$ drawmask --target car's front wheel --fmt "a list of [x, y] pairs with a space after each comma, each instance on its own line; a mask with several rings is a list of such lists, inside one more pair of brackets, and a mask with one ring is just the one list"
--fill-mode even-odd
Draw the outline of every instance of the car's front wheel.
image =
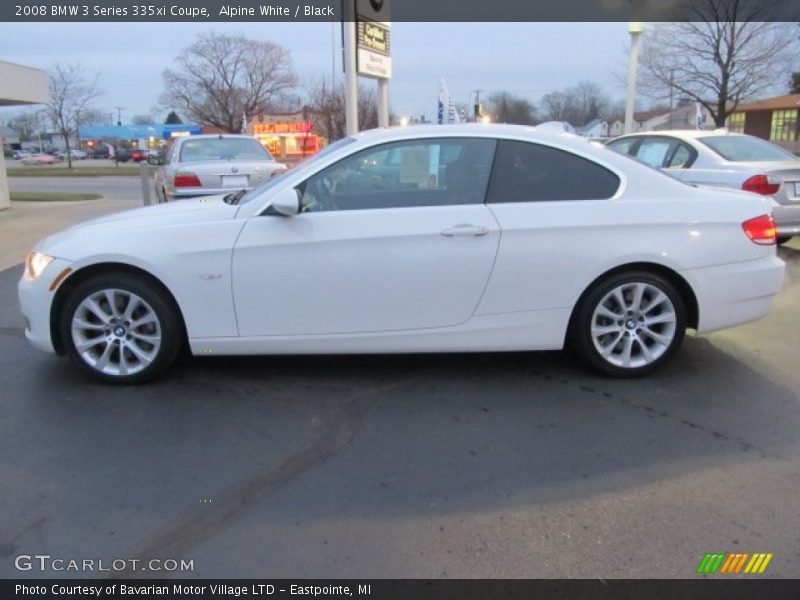
[[182, 337], [181, 321], [173, 304], [155, 284], [131, 274], [124, 273], [91, 277], [78, 285], [69, 295], [61, 313], [60, 332], [69, 356], [81, 369], [106, 382], [125, 384], [133, 384], [149, 381], [161, 373], [173, 363], [180, 349]]
[[594, 369], [604, 374], [617, 377], [635, 377], [649, 373], [668, 360], [679, 347], [685, 335], [686, 321], [685, 303], [675, 287], [665, 278], [649, 272], [632, 272], [614, 275], [602, 281], [589, 291], [579, 307], [571, 328], [571, 341], [580, 356]]

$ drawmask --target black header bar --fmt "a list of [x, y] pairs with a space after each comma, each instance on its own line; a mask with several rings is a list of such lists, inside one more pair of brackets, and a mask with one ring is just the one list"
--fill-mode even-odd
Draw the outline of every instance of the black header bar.
[[[0, 4], [0, 21], [13, 22], [157, 22], [259, 22], [341, 21], [343, 17], [352, 20], [352, 0], [235, 0], [231, 2], [216, 0], [3, 0]], [[400, 22], [625, 22], [632, 20], [634, 6], [643, 0], [395, 0], [391, 5], [391, 15], [381, 20]], [[698, 20], [800, 22], [800, 0], [644, 0], [636, 19], [648, 22]], [[381, 10], [383, 0], [365, 0]]]

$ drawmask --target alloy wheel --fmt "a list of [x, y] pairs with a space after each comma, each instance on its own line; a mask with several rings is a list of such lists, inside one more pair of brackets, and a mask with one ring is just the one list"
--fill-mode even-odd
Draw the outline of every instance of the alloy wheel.
[[162, 344], [162, 330], [160, 321], [152, 306], [141, 297], [129, 291], [118, 289], [102, 289], [86, 296], [78, 305], [73, 314], [71, 325], [72, 338], [78, 355], [93, 369], [106, 375], [122, 377], [136, 374], [147, 368], [157, 357]]
[[644, 367], [656, 361], [668, 350], [676, 335], [677, 327], [677, 311], [667, 294], [657, 286], [647, 282], [627, 282], [615, 287], [605, 294], [595, 307], [591, 319], [591, 338], [598, 353], [606, 361], [614, 366], [628, 369]]

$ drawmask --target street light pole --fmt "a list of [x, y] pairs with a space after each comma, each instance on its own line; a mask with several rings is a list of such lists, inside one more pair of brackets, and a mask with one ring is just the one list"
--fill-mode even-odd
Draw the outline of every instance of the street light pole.
[[644, 23], [642, 19], [643, 8], [646, 0], [630, 0], [632, 6], [631, 19], [629, 23], [629, 30], [631, 41], [629, 56], [628, 72], [627, 93], [625, 115], [625, 133], [631, 133], [633, 129], [637, 73], [640, 36], [644, 30]]

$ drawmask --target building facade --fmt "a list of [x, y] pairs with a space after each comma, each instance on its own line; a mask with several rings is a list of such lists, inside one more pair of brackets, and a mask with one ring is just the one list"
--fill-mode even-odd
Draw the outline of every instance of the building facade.
[[794, 153], [800, 153], [800, 129], [798, 129], [798, 110], [800, 110], [800, 94], [790, 94], [742, 104], [729, 116], [727, 123], [729, 130], [749, 134], [775, 143]]

